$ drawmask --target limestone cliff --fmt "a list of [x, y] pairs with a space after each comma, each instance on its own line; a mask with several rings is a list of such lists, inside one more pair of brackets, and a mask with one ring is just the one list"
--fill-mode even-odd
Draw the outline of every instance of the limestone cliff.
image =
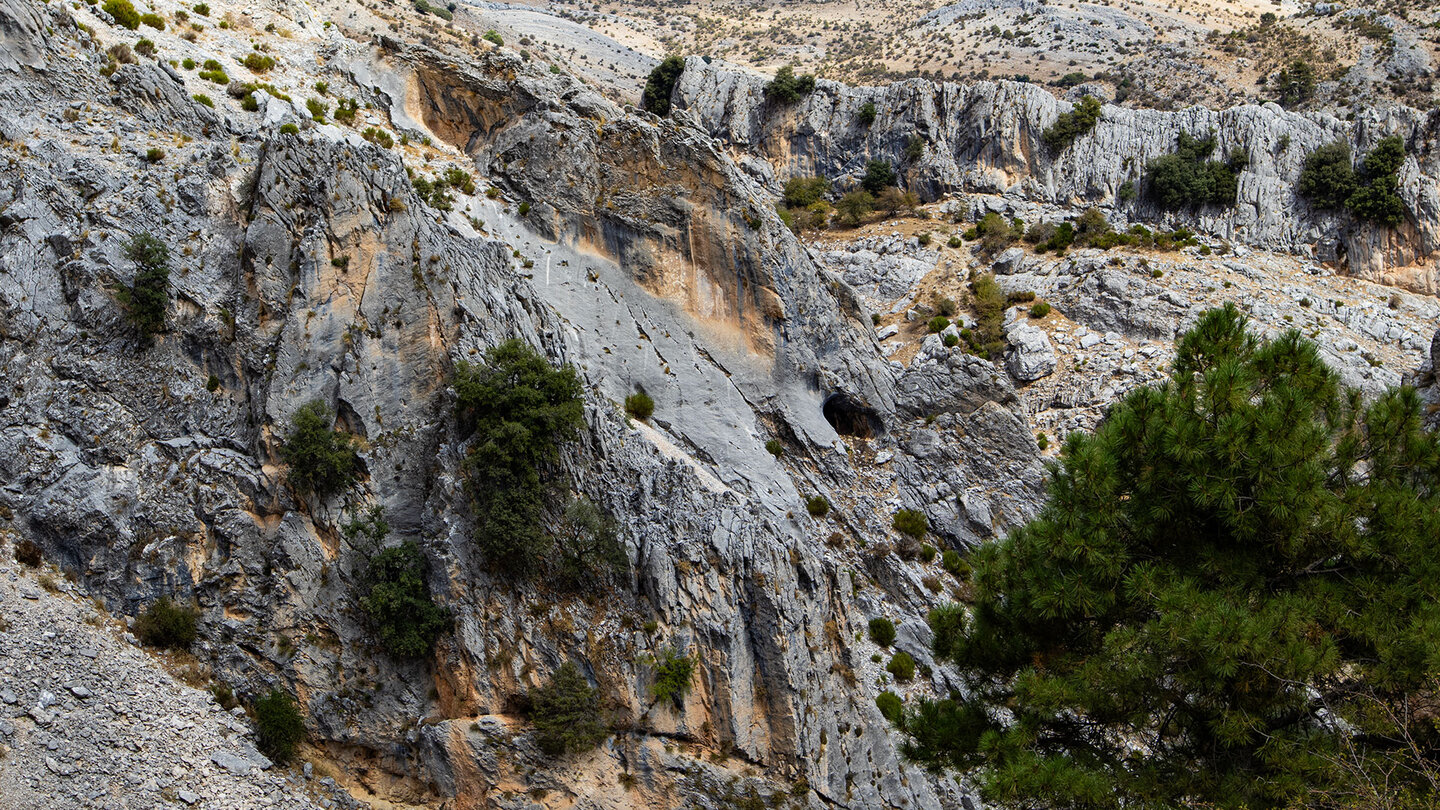
[[[1322, 113], [1294, 113], [1272, 104], [1217, 110], [1195, 107], [1169, 112], [1105, 105], [1096, 128], [1056, 154], [1040, 136], [1070, 105], [1039, 86], [1003, 80], [963, 84], [911, 80], [880, 87], [851, 87], [823, 79], [803, 101], [787, 106], [765, 101], [764, 78], [720, 62], [691, 57], [673, 95], [679, 114], [738, 151], [763, 155], [771, 169], [749, 162], [772, 187], [790, 176], [810, 174], [857, 178], [871, 159], [887, 160], [901, 168], [905, 184], [929, 200], [960, 191], [995, 194], [1020, 202], [1102, 207], [1114, 220], [1183, 225], [1243, 245], [1302, 254], [1346, 266], [1354, 275], [1427, 293], [1440, 291], [1440, 268], [1434, 255], [1440, 248], [1440, 153], [1434, 148], [1440, 125], [1438, 114], [1400, 106], [1366, 109], [1350, 122]], [[1409, 215], [1396, 229], [1349, 222], [1343, 214], [1312, 209], [1294, 190], [1305, 156], [1316, 147], [1341, 140], [1360, 155], [1388, 135], [1401, 135], [1409, 155], [1399, 176]], [[1144, 197], [1125, 203], [1117, 195], [1127, 181], [1140, 186], [1147, 161], [1173, 151], [1180, 132], [1201, 136], [1212, 130], [1217, 137], [1217, 156], [1243, 149], [1250, 163], [1240, 175], [1237, 205], [1165, 213]], [[910, 136], [918, 135], [927, 143], [923, 158], [910, 163], [903, 159]], [[877, 117], [868, 127], [857, 120], [862, 105], [874, 103]]]

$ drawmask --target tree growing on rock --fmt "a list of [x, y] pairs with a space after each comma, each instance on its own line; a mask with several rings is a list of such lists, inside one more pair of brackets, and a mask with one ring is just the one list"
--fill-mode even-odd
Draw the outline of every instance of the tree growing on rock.
[[170, 268], [168, 246], [149, 233], [139, 233], [124, 245], [125, 256], [136, 265], [136, 276], [133, 284], [120, 289], [117, 296], [130, 322], [146, 342], [163, 329], [168, 301]]
[[456, 409], [460, 430], [474, 436], [465, 463], [467, 486], [476, 520], [475, 541], [494, 566], [513, 575], [534, 574], [553, 546], [542, 524], [547, 485], [541, 473], [544, 465], [554, 460], [562, 443], [575, 436], [584, 422], [581, 384], [572, 366], [557, 368], [524, 343], [514, 338], [487, 351], [484, 366], [458, 363], [455, 375]]
[[416, 543], [407, 541], [400, 545], [382, 550], [371, 559], [364, 578], [364, 594], [359, 600], [360, 606], [368, 618], [380, 644], [388, 653], [398, 658], [418, 658], [429, 654], [439, 636], [449, 624], [449, 612], [434, 603], [424, 575], [425, 565], [424, 557]]
[[1227, 807], [1423, 807], [1440, 795], [1440, 731], [1434, 710], [1440, 689], [1440, 438], [1422, 427], [1419, 399], [1412, 389], [1393, 390], [1368, 405], [1342, 386], [1312, 344], [1293, 331], [1265, 343], [1250, 335], [1237, 309], [1210, 310], [1179, 342], [1169, 382], [1136, 390], [1115, 405], [1093, 435], [1071, 434], [1049, 482], [1049, 499], [1036, 519], [973, 555], [974, 604], [937, 609], [930, 616], [937, 659], [954, 667], [966, 691], [914, 704], [901, 719], [909, 756], [933, 768], [975, 769], [988, 801], [1032, 808]]
[[313, 494], [323, 499], [347, 489], [356, 479], [361, 463], [352, 437], [334, 428], [335, 416], [325, 404], [317, 400], [306, 404], [297, 410], [292, 419], [292, 427], [280, 450], [281, 457], [289, 465], [288, 480], [298, 493], [305, 495]]
[[659, 63], [648, 76], [641, 100], [642, 109], [660, 116], [668, 116], [671, 110], [671, 98], [674, 88], [685, 68], [684, 58], [678, 55], [670, 55]]
[[1081, 136], [1093, 130], [1100, 117], [1102, 106], [1098, 100], [1086, 94], [1072, 110], [1059, 115], [1055, 123], [1043, 131], [1042, 139], [1052, 151], [1060, 152]]
[[536, 744], [545, 753], [552, 756], [581, 752], [594, 748], [612, 732], [601, 716], [598, 690], [590, 686], [580, 668], [572, 662], [567, 662], [557, 669], [547, 684], [529, 691], [527, 712], [535, 729]]
[[780, 104], [794, 104], [814, 91], [816, 84], [814, 75], [808, 74], [796, 76], [793, 66], [786, 65], [778, 70], [774, 79], [764, 87], [764, 94], [767, 100]]

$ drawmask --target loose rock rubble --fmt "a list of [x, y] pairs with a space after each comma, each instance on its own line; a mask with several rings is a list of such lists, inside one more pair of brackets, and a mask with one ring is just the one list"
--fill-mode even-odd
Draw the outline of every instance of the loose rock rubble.
[[0, 805], [6, 808], [127, 810], [168, 806], [203, 808], [334, 808], [333, 784], [305, 783], [302, 777], [276, 766], [256, 749], [250, 723], [242, 709], [224, 710], [210, 693], [178, 682], [116, 622], [51, 569], [31, 570], [11, 561], [11, 546], [0, 547], [0, 568], [0, 678]]

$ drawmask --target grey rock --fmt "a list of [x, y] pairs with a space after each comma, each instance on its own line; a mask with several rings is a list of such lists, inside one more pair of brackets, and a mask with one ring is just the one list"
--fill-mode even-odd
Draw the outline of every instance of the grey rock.
[[1045, 331], [1038, 327], [1022, 322], [1018, 322], [1007, 331], [1007, 340], [1009, 347], [1006, 358], [1006, 368], [1014, 378], [1022, 382], [1031, 382], [1053, 373], [1057, 365], [1056, 355]]

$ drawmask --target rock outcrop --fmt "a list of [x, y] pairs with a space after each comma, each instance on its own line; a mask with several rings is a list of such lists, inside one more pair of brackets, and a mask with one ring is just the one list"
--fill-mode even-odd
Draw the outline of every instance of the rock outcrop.
[[[1215, 111], [1199, 107], [1169, 112], [1106, 105], [1095, 128], [1058, 153], [1046, 146], [1041, 135], [1071, 105], [1033, 84], [1003, 81], [964, 84], [909, 80], [882, 87], [851, 87], [823, 79], [802, 101], [788, 107], [765, 101], [764, 78], [718, 61], [690, 57], [673, 95], [677, 114], [738, 151], [765, 156], [772, 167], [760, 177], [775, 190], [786, 177], [817, 174], [854, 181], [872, 158], [889, 161], [900, 168], [905, 185], [928, 199], [967, 192], [1001, 195], [1019, 205], [1037, 202], [1071, 207], [1100, 206], [1114, 220], [1185, 226], [1233, 242], [1268, 250], [1291, 252], [1345, 265], [1357, 276], [1426, 293], [1440, 292], [1440, 184], [1440, 154], [1434, 147], [1440, 114], [1403, 107], [1369, 108], [1348, 122], [1323, 113], [1290, 113], [1273, 104]], [[1313, 209], [1293, 190], [1305, 156], [1319, 146], [1342, 140], [1359, 156], [1388, 135], [1400, 135], [1409, 154], [1400, 173], [1401, 192], [1410, 213], [1396, 229], [1354, 222], [1342, 215]], [[1128, 203], [1119, 197], [1125, 183], [1141, 184], [1147, 162], [1173, 151], [1180, 132], [1199, 136], [1214, 131], [1217, 157], [1242, 149], [1249, 163], [1240, 175], [1237, 205], [1182, 212], [1165, 212], [1144, 196]], [[903, 156], [912, 135], [925, 141], [924, 156], [910, 162]], [[876, 119], [868, 126], [857, 118], [865, 103], [875, 104]]]

